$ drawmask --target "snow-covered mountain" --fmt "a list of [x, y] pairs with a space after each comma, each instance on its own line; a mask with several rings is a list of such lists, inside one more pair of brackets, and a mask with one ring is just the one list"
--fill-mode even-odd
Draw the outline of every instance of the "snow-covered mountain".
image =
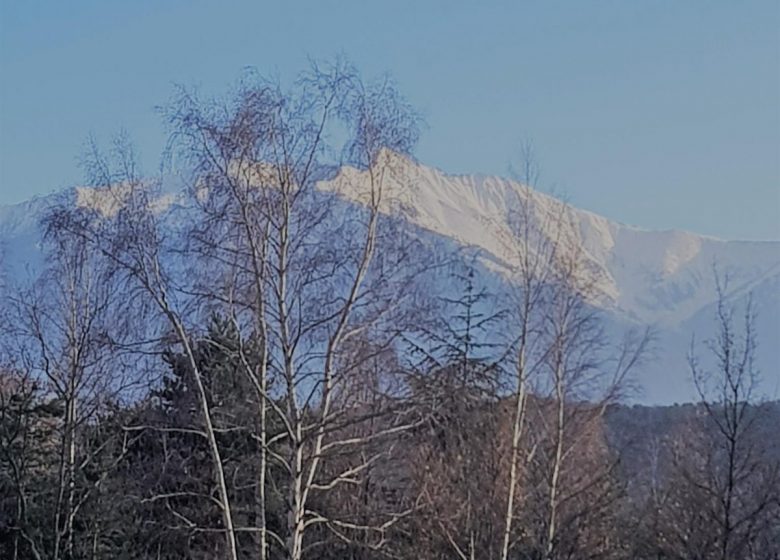
[[[400, 213], [424, 235], [441, 237], [478, 250], [485, 274], [493, 274], [502, 281], [511, 282], [512, 255], [505, 242], [511, 234], [510, 220], [514, 206], [521, 200], [543, 232], [551, 238], [560, 232], [544, 230], [558, 222], [545, 220], [545, 216], [563, 215], [571, 240], [581, 248], [598, 295], [593, 301], [616, 326], [653, 326], [657, 335], [655, 356], [640, 373], [641, 400], [647, 402], [688, 401], [694, 394], [687, 376], [685, 358], [693, 332], [699, 340], [713, 335], [714, 306], [717, 300], [714, 269], [728, 277], [727, 297], [739, 304], [751, 293], [758, 311], [759, 365], [763, 375], [763, 392], [776, 399], [780, 392], [780, 241], [726, 241], [682, 231], [647, 231], [612, 221], [593, 213], [564, 205], [560, 200], [501, 177], [454, 176], [394, 155], [397, 159], [397, 180], [387, 188], [385, 212]], [[36, 214], [49, 203], [44, 197], [16, 205], [0, 207], [0, 288], [3, 275], [15, 277], [38, 265]], [[343, 168], [333, 180], [319, 184], [322, 190], [334, 191], [349, 202], [360, 204], [359, 186], [365, 179], [358, 170]], [[92, 200], [90, 193], [79, 190], [73, 203], [84, 204]]]
[[[625, 319], [644, 324], [679, 325], [716, 300], [713, 267], [729, 278], [729, 293], [735, 295], [747, 292], [774, 278], [780, 278], [780, 242], [724, 241], [683, 231], [648, 231], [611, 221], [594, 213], [563, 205], [561, 201], [540, 192], [522, 188], [517, 182], [497, 177], [457, 176], [407, 161], [402, 172], [402, 184], [395, 184], [388, 199], [400, 201], [409, 220], [421, 227], [468, 245], [482, 249], [499, 261], [511, 260], [505, 248], [512, 200], [529, 197], [533, 215], [541, 222], [543, 217], [565, 211], [567, 230], [572, 230], [583, 248], [588, 267], [597, 278], [603, 306]], [[359, 174], [350, 169], [343, 171], [349, 185], [361, 184]], [[351, 190], [343, 188], [339, 191], [349, 197]], [[343, 176], [330, 184], [338, 184]]]

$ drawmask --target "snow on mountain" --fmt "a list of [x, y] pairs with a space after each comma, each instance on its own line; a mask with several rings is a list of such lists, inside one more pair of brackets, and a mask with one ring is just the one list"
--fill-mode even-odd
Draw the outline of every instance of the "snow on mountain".
[[[714, 308], [717, 298], [714, 269], [729, 278], [726, 295], [738, 305], [751, 292], [759, 315], [760, 366], [765, 380], [764, 391], [774, 397], [780, 396], [780, 262], [780, 242], [726, 241], [682, 231], [648, 231], [614, 222], [596, 214], [569, 206], [555, 198], [503, 178], [471, 175], [451, 175], [390, 153], [384, 155], [395, 158], [393, 180], [385, 190], [383, 212], [400, 213], [424, 235], [430, 235], [479, 250], [484, 274], [496, 275], [500, 282], [511, 282], [511, 264], [517, 254], [507, 250], [513, 204], [523, 200], [531, 210], [530, 215], [550, 239], [559, 233], [545, 217], [562, 212], [573, 240], [583, 249], [587, 272], [593, 275], [599, 296], [592, 302], [603, 309], [613, 326], [653, 326], [657, 332], [656, 355], [639, 377], [644, 389], [641, 399], [646, 402], [686, 401], [695, 396], [687, 376], [685, 357], [693, 332], [700, 339], [712, 336]], [[39, 266], [37, 215], [50, 203], [45, 196], [18, 205], [0, 206], [0, 289], [3, 276], [18, 278]], [[322, 190], [336, 192], [350, 203], [364, 203], [366, 176], [353, 168], [342, 168], [335, 178], [319, 185]], [[101, 193], [88, 189], [73, 189], [73, 204], [99, 206], [109, 215], [116, 210], [117, 200], [106, 200]], [[159, 202], [161, 209], [171, 203], [171, 197]]]
[[[780, 242], [758, 242], [726, 241], [682, 231], [648, 231], [611, 221], [594, 213], [563, 205], [560, 200], [507, 179], [468, 175], [450, 175], [402, 158], [396, 182], [388, 189], [386, 212], [397, 207], [414, 224], [467, 245], [480, 248], [508, 266], [513, 258], [506, 250], [506, 238], [511, 235], [508, 220], [512, 211], [511, 201], [530, 197], [532, 213], [539, 223], [545, 223], [544, 217], [565, 211], [565, 224], [570, 224], [578, 244], [584, 248], [587, 267], [596, 278], [602, 306], [628, 320], [642, 324], [677, 325], [717, 299], [714, 270], [729, 277], [730, 293], [746, 292], [766, 279], [780, 275]], [[336, 179], [321, 186], [359, 201], [360, 186], [367, 180], [357, 171], [347, 167]], [[548, 231], [551, 238], [557, 233]]]

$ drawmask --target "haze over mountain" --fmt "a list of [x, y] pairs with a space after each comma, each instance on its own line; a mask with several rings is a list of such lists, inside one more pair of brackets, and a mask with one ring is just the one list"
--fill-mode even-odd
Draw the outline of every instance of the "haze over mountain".
[[[708, 339], [714, 332], [713, 318], [718, 295], [714, 272], [728, 279], [725, 296], [740, 310], [751, 293], [757, 311], [758, 367], [762, 374], [761, 392], [774, 399], [780, 396], [780, 259], [780, 241], [727, 241], [683, 231], [647, 231], [609, 220], [596, 214], [565, 205], [561, 200], [501, 177], [454, 175], [401, 158], [399, 180], [390, 185], [385, 212], [401, 214], [423, 236], [434, 236], [477, 251], [479, 273], [491, 282], [512, 283], [512, 252], [507, 250], [513, 204], [522, 199], [544, 234], [552, 238], [561, 233], [543, 217], [562, 212], [572, 242], [579, 246], [595, 288], [591, 303], [602, 310], [611, 330], [650, 326], [655, 332], [654, 352], [637, 374], [640, 391], [636, 400], [649, 403], [686, 402], [695, 398], [685, 359], [694, 333], [698, 340]], [[9, 286], [33, 274], [40, 265], [38, 214], [51, 203], [51, 197], [41, 197], [16, 205], [0, 206], [0, 286]], [[320, 183], [319, 189], [336, 192], [350, 204], [360, 204], [359, 189], [353, 188], [363, 180], [359, 171], [344, 167], [333, 180]], [[73, 204], [100, 204], [100, 200], [91, 190], [73, 189]], [[172, 204], [173, 196], [160, 203]], [[437, 292], [447, 287], [432, 286]]]

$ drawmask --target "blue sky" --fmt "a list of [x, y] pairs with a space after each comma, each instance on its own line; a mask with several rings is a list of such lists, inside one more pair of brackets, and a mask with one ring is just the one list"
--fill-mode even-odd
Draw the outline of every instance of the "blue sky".
[[126, 128], [136, 140], [146, 168], [153, 169], [166, 137], [154, 107], [168, 100], [174, 83], [194, 84], [213, 94], [224, 90], [248, 66], [289, 78], [305, 67], [308, 55], [322, 59], [345, 53], [368, 78], [389, 72], [412, 102], [424, 115], [428, 125], [417, 154], [421, 161], [455, 173], [505, 174], [522, 140], [532, 139], [543, 168], [543, 186], [565, 194], [572, 203], [624, 222], [654, 229], [680, 228], [727, 238], [780, 239], [780, 1], [567, 1], [457, 2], [384, 0], [336, 1], [85, 1], [0, 0], [0, 203], [11, 203], [79, 182], [78, 156], [89, 132], [106, 142], [119, 128]]

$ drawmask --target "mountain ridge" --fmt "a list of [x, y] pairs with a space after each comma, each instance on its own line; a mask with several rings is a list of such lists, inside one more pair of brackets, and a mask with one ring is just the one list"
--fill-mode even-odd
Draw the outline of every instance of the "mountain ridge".
[[[738, 307], [743, 306], [749, 293], [754, 292], [763, 353], [760, 365], [769, 376], [766, 390], [777, 395], [780, 390], [780, 374], [775, 366], [780, 359], [780, 297], [780, 241], [725, 240], [682, 230], [650, 230], [610, 220], [592, 211], [578, 209], [554, 197], [505, 178], [483, 175], [453, 175], [392, 153], [386, 157], [398, 158], [382, 211], [401, 216], [424, 235], [435, 234], [463, 247], [478, 249], [484, 274], [495, 274], [499, 282], [512, 282], [512, 257], [505, 248], [511, 234], [512, 200], [528, 203], [530, 219], [545, 227], [545, 216], [561, 211], [571, 228], [572, 242], [582, 247], [588, 273], [595, 277], [599, 293], [594, 303], [616, 324], [626, 328], [640, 326], [655, 328], [661, 355], [642, 376], [647, 391], [641, 401], [666, 403], [693, 397], [692, 387], [685, 379], [685, 357], [693, 334], [706, 339], [713, 331], [712, 319], [717, 298], [716, 273], [730, 278], [724, 296]], [[64, 193], [56, 193], [12, 205], [0, 205], [0, 286], [40, 267], [40, 240], [36, 216]], [[366, 172], [343, 166], [330, 179], [317, 183], [320, 190], [334, 193], [351, 204], [362, 204]], [[97, 192], [75, 187], [65, 192], [75, 204], [100, 204]], [[176, 197], [169, 194], [157, 201], [163, 208], [176, 203]], [[539, 229], [551, 238], [558, 232]]]
[[[527, 188], [516, 181], [483, 175], [452, 175], [407, 159], [401, 163], [403, 184], [394, 186], [403, 205], [413, 210], [404, 216], [416, 225], [453, 239], [465, 245], [484, 249], [500, 260], [507, 260], [501, 246], [502, 240], [511, 234], [505, 224], [511, 210], [507, 203], [510, 191], [519, 196], [530, 196], [534, 212], [550, 211], [550, 206], [563, 205], [569, 222], [575, 227], [576, 241], [583, 246], [589, 263], [602, 277], [600, 288], [606, 298], [607, 307], [638, 323], [678, 324], [717, 298], [714, 266], [721, 273], [730, 277], [734, 290], [744, 289], [780, 272], [780, 241], [731, 241], [680, 230], [650, 230], [613, 221], [590, 211], [578, 209], [540, 191]], [[358, 196], [338, 184], [345, 181], [353, 185], [362, 183], [355, 170], [349, 169], [323, 186], [357, 202]]]

